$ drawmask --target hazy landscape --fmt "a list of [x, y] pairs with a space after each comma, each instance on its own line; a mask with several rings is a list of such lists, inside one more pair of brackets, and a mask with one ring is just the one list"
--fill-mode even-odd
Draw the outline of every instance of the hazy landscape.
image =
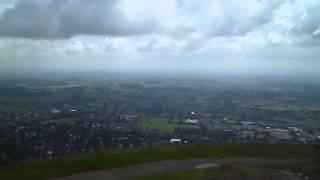
[[183, 143], [207, 143], [211, 144], [230, 143], [272, 143], [315, 144], [320, 142], [320, 84], [294, 79], [273, 79], [267, 76], [256, 77], [238, 76], [197, 76], [193, 78], [173, 77], [158, 75], [142, 77], [138, 75], [98, 74], [90, 76], [74, 77], [70, 78], [62, 77], [54, 79], [1, 79], [0, 84], [1, 151], [2, 162], [37, 157], [51, 157], [68, 153], [90, 152], [102, 148], [128, 148], [148, 146], [156, 144]]
[[61, 180], [88, 180], [167, 179], [269, 180], [320, 180], [320, 20], [320, 0], [312, 0], [133, 0], [0, 0], [0, 179]]

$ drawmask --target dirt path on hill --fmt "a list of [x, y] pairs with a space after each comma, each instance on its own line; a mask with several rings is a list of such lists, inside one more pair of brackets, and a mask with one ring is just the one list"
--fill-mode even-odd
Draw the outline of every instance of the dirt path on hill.
[[229, 164], [240, 164], [256, 166], [277, 165], [288, 165], [301, 163], [306, 162], [311, 160], [285, 160], [281, 159], [261, 158], [237, 157], [232, 157], [228, 158], [223, 158], [201, 159], [175, 160], [168, 160], [135, 165], [124, 168], [118, 169], [105, 170], [95, 171], [73, 175], [71, 176], [60, 178], [54, 180], [109, 180], [128, 179], [133, 177], [142, 176], [148, 176], [160, 174], [165, 174], [183, 170], [188, 170], [212, 164], [220, 165]]

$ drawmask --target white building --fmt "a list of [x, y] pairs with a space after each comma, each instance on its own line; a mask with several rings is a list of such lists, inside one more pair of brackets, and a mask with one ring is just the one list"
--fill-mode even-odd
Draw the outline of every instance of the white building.
[[188, 119], [184, 121], [186, 122], [184, 123], [189, 124], [199, 124], [199, 120], [195, 119], [194, 120], [190, 119]]
[[170, 143], [181, 143], [183, 141], [180, 139], [172, 138], [174, 139], [170, 139]]
[[61, 111], [57, 109], [52, 109], [51, 112], [53, 114], [59, 114]]

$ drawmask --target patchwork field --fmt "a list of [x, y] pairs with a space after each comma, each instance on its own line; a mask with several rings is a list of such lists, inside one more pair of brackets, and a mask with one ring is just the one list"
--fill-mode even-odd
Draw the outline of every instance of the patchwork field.
[[140, 122], [141, 127], [146, 130], [159, 130], [163, 132], [173, 133], [176, 128], [199, 128], [199, 126], [195, 125], [179, 124], [175, 124], [169, 123], [169, 119], [167, 118], [143, 118]]

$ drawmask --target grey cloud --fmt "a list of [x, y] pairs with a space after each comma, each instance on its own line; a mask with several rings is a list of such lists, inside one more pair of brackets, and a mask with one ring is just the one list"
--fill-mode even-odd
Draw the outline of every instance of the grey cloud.
[[279, 46], [285, 46], [298, 47], [307, 48], [320, 47], [320, 10], [319, 12], [320, 7], [320, 3], [318, 3], [308, 7], [304, 13], [298, 13], [294, 16], [294, 20], [295, 24], [292, 29], [289, 30], [287, 34], [282, 34], [284, 35], [286, 39], [290, 40], [290, 43], [280, 43], [276, 45]]
[[183, 51], [184, 53], [189, 52], [194, 52], [200, 49], [208, 43], [208, 40], [206, 39], [190, 39], [184, 47], [183, 46]]
[[316, 38], [320, 38], [320, 24], [318, 28], [318, 29], [313, 32], [312, 35], [312, 36]]
[[0, 36], [7, 36], [40, 39], [63, 39], [82, 34], [89, 35], [101, 35], [122, 36], [149, 33], [154, 30], [156, 24], [152, 21], [144, 22], [132, 22], [128, 20], [118, 7], [118, 0], [22, 0], [17, 3], [13, 9], [7, 9], [0, 18]]
[[269, 42], [270, 45], [274, 47], [299, 47], [306, 48], [319, 47], [320, 45], [320, 41], [318, 39], [308, 36], [304, 36], [300, 37], [288, 37], [291, 39], [285, 42]]
[[143, 51], [141, 52], [146, 51], [151, 51], [155, 49], [156, 49], [155, 46], [158, 42], [156, 39], [152, 39], [145, 45], [137, 48], [137, 51]]
[[292, 37], [292, 41], [291, 46], [295, 46], [304, 48], [308, 48], [319, 47], [320, 45], [320, 40], [311, 36], [304, 35], [304, 36], [293, 38]]
[[307, 35], [312, 36], [315, 38], [320, 38], [319, 33], [317, 33], [318, 29], [320, 25], [320, 10], [319, 12], [320, 7], [320, 3], [318, 3], [318, 4], [309, 8], [306, 12], [306, 16], [299, 21], [297, 21], [297, 23], [293, 29], [292, 28], [292, 33], [294, 33], [296, 35]]
[[0, 3], [9, 4], [17, 2], [19, 0], [1, 0]]
[[229, 36], [231, 35], [236, 36], [240, 36], [245, 35], [250, 32], [262, 26], [271, 22], [274, 12], [282, 5], [287, 1], [283, 0], [272, 0], [268, 1], [262, 0], [258, 2], [263, 4], [263, 8], [255, 14], [250, 15], [246, 15], [247, 12], [243, 10], [236, 7], [236, 4], [232, 3], [227, 4], [227, 8], [224, 8], [225, 12], [221, 22], [213, 22], [212, 29], [209, 34], [212, 36]]
[[145, 45], [137, 48], [138, 53], [139, 52], [158, 52], [162, 53], [164, 52], [169, 54], [174, 52], [177, 48], [175, 44], [172, 42], [169, 43], [165, 45], [161, 45], [161, 43], [156, 39], [152, 39]]

